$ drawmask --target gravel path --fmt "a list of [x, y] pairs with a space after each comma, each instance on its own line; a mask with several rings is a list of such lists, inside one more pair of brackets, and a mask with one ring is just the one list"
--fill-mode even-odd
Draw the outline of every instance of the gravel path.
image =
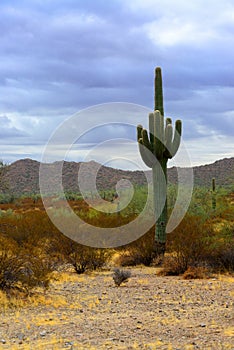
[[233, 307], [233, 277], [221, 276], [206, 280], [184, 280], [178, 277], [162, 277], [156, 276], [157, 269], [153, 268], [138, 267], [130, 269], [133, 275], [128, 282], [119, 287], [115, 287], [111, 271], [99, 272], [88, 275], [80, 275], [70, 274], [64, 275], [62, 280], [53, 282], [45, 297], [41, 294], [41, 304], [36, 306], [26, 306], [18, 310], [7, 310], [2, 313], [0, 327], [0, 349], [44, 349], [48, 350], [57, 349], [160, 349], [215, 349], [234, 349], [234, 330]]

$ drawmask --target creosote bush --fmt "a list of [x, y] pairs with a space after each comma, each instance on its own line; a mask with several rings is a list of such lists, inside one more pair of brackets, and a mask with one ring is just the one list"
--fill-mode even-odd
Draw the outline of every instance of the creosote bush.
[[67, 237], [63, 236], [54, 243], [53, 248], [54, 255], [59, 253], [63, 264], [68, 264], [72, 265], [74, 269], [77, 274], [82, 274], [87, 271], [96, 270], [105, 266], [110, 260], [113, 253], [112, 249], [106, 249], [96, 248], [85, 246], [73, 241]]
[[43, 256], [32, 247], [28, 250], [19, 246], [16, 242], [11, 239], [0, 236], [0, 243], [1, 248], [0, 253], [0, 289], [4, 291], [9, 295], [14, 290], [22, 291], [28, 294], [36, 287], [43, 287], [44, 289], [48, 287], [53, 269], [50, 259], [46, 256]]
[[208, 263], [212, 268], [217, 270], [221, 272], [226, 272], [224, 271], [233, 272], [234, 270], [234, 222], [230, 222], [222, 224], [219, 230], [215, 235], [215, 239], [211, 239], [209, 243], [210, 247], [210, 252], [206, 259]]
[[150, 266], [153, 262], [155, 258], [154, 249], [154, 239], [155, 229], [153, 226], [150, 230], [141, 237], [135, 241], [119, 249], [119, 256], [117, 260], [116, 259], [116, 264], [120, 266], [132, 266], [141, 265]]
[[187, 278], [189, 275], [199, 275], [199, 271], [204, 271], [200, 275], [206, 275], [205, 271], [215, 272], [224, 270], [233, 271], [233, 254], [234, 250], [233, 231], [233, 225], [228, 225], [229, 229], [226, 228], [216, 233], [212, 221], [204, 221], [202, 218], [190, 215], [186, 215], [182, 221], [174, 231], [168, 235], [167, 249], [167, 253], [164, 258], [163, 269], [159, 274], [170, 275], [178, 275], [187, 272]]
[[99, 249], [77, 245], [70, 253], [67, 257], [67, 261], [74, 267], [75, 271], [77, 274], [81, 274], [87, 271], [88, 270], [95, 270], [102, 267], [107, 263], [111, 256], [111, 254], [110, 250], [104, 249]]
[[[108, 263], [112, 255], [113, 251], [109, 249], [98, 249], [84, 246], [74, 242], [59, 232], [43, 210], [30, 210], [31, 201], [25, 199], [24, 204], [27, 211], [16, 214], [11, 208], [6, 207], [0, 216], [0, 289], [8, 294], [18, 291], [25, 293], [30, 293], [37, 287], [48, 288], [54, 270], [60, 271], [68, 265], [72, 266], [77, 274], [101, 268]], [[234, 272], [234, 238], [233, 211], [228, 201], [224, 203], [217, 197], [217, 207], [210, 217], [204, 206], [205, 215], [200, 215], [199, 211], [203, 204], [199, 204], [190, 215], [187, 214], [183, 221], [172, 233], [168, 235], [167, 250], [164, 260], [162, 273], [170, 275], [184, 274], [184, 278], [198, 278], [198, 276], [206, 276], [206, 270], [218, 272], [227, 271]], [[137, 240], [123, 247], [118, 248], [119, 258], [115, 265], [125, 266], [142, 264], [148, 266], [152, 265], [156, 259], [153, 253], [154, 233], [154, 226], [146, 234]], [[134, 209], [129, 216], [101, 214], [90, 216], [89, 208], [80, 201], [77, 210], [82, 212], [82, 217], [95, 226], [100, 227], [113, 227], [123, 225], [135, 218]]]
[[12, 288], [15, 288], [20, 280], [21, 274], [22, 262], [19, 256], [19, 250], [17, 244], [11, 240], [1, 236], [0, 239], [0, 289], [7, 292]]
[[200, 264], [200, 262], [205, 260], [205, 258], [209, 253], [209, 248], [208, 239], [213, 235], [213, 231], [212, 226], [207, 225], [198, 217], [190, 216], [188, 214], [176, 228], [173, 232], [168, 235], [167, 248], [167, 252], [171, 254], [169, 256], [165, 256], [165, 260], [163, 265], [165, 273], [170, 274], [175, 274], [175, 275], [184, 273], [188, 268], [190, 266], [196, 266]]
[[204, 266], [200, 266], [194, 267], [196, 266], [191, 266], [184, 272], [183, 277], [183, 279], [201, 279], [208, 278], [210, 276], [209, 269]]
[[31, 211], [18, 215], [12, 214], [11, 216], [1, 218], [0, 223], [0, 233], [2, 241], [4, 240], [5, 244], [1, 243], [0, 256], [0, 288], [6, 291], [15, 289], [19, 289], [29, 293], [36, 287], [48, 288], [52, 276], [52, 272], [56, 270], [61, 270], [62, 266], [66, 266], [68, 263], [72, 265], [76, 273], [80, 274], [90, 270], [95, 270], [104, 266], [109, 260], [113, 252], [108, 249], [97, 249], [80, 245], [62, 234], [59, 231], [52, 223], [45, 212], [41, 211]]

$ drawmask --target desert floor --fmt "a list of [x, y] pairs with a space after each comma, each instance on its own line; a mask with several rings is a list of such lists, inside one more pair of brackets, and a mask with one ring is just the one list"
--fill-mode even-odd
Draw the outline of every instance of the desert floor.
[[117, 288], [114, 284], [111, 271], [102, 271], [81, 275], [73, 273], [62, 273], [58, 279], [53, 281], [50, 288], [45, 295], [41, 292], [31, 298], [31, 302], [15, 301], [19, 308], [12, 308], [6, 307], [1, 310], [0, 335], [0, 349], [86, 349], [202, 349], [234, 349], [233, 288], [234, 277], [226, 275], [216, 275], [209, 279], [195, 280], [184, 280], [179, 277], [160, 277], [156, 275], [157, 268], [137, 267], [131, 269], [132, 275], [128, 282]]

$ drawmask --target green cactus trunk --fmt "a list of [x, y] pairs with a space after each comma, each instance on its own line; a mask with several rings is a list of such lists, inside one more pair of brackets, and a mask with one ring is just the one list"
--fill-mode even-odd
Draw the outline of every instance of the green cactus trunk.
[[175, 131], [173, 135], [172, 121], [169, 117], [164, 121], [163, 95], [161, 69], [158, 66], [155, 71], [155, 111], [149, 114], [149, 132], [140, 125], [137, 128], [137, 135], [140, 153], [143, 160], [148, 167], [152, 168], [153, 189], [154, 199], [154, 210], [156, 223], [155, 228], [155, 252], [158, 254], [164, 254], [166, 242], [167, 207], [167, 161], [175, 155], [179, 147], [181, 137], [182, 125], [180, 120], [177, 120], [175, 124]]
[[166, 242], [166, 234], [167, 212], [167, 159], [163, 159], [160, 163], [155, 164], [152, 169], [152, 175], [154, 187], [154, 207], [155, 217], [157, 218], [156, 222], [155, 233], [155, 242], [157, 242], [161, 245]]
[[215, 178], [213, 178], [212, 181], [212, 209], [215, 210], [216, 210], [216, 187]]
[[159, 110], [162, 116], [164, 116], [163, 98], [162, 78], [161, 72], [161, 68], [159, 67], [158, 66], [155, 70], [155, 91], [154, 100], [155, 104], [154, 107], [154, 111]]

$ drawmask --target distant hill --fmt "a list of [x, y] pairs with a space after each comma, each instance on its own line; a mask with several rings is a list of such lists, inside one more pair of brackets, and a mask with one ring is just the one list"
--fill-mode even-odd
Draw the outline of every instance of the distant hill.
[[[63, 167], [63, 184], [65, 191], [78, 192], [78, 173], [81, 168], [85, 179], [85, 186], [89, 187], [89, 182], [93, 174], [97, 173], [97, 188], [101, 190], [115, 189], [116, 183], [122, 179], [129, 180], [132, 184], [139, 185], [147, 184], [147, 178], [151, 179], [151, 171], [141, 172], [143, 171], [127, 171], [103, 166], [93, 161], [86, 163], [69, 162], [65, 161]], [[40, 162], [30, 159], [22, 159], [10, 164], [3, 183], [7, 183], [10, 190], [16, 194], [26, 194], [39, 193], [39, 174]], [[212, 177], [215, 177], [217, 186], [227, 186], [234, 185], [234, 157], [222, 159], [207, 165], [194, 167], [194, 184], [204, 186], [211, 186]], [[60, 162], [55, 162], [44, 165], [50, 169], [50, 175], [48, 179], [47, 191], [50, 192], [54, 184], [58, 182], [59, 176], [58, 170], [61, 164]], [[170, 183], [176, 183], [177, 179], [177, 169], [174, 167], [168, 169], [168, 178]], [[181, 171], [188, 172], [188, 168], [181, 168]]]
[[[211, 187], [212, 178], [215, 178], [217, 186], [221, 186], [225, 187], [234, 185], [234, 157], [230, 158], [225, 158], [221, 160], [215, 161], [214, 163], [200, 166], [193, 167], [194, 181], [194, 185], [202, 186]], [[177, 171], [175, 167], [169, 169], [168, 174], [169, 172], [169, 179], [173, 184], [176, 180], [177, 176]], [[186, 167], [182, 170], [186, 172]]]

